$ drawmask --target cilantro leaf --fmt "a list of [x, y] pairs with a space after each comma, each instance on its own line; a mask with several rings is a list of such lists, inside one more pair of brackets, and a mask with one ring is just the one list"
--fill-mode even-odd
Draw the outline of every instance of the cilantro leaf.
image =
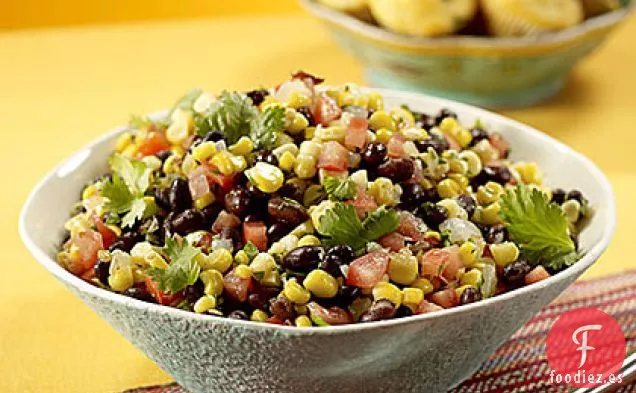
[[144, 162], [137, 160], [130, 160], [120, 155], [115, 155], [111, 157], [110, 164], [114, 172], [118, 174], [130, 189], [131, 193], [135, 194], [144, 193], [150, 185], [150, 175], [153, 171]]
[[237, 92], [231, 92], [223, 91], [217, 101], [216, 100], [213, 104], [206, 116], [211, 129], [223, 131], [226, 135], [229, 144], [234, 144], [242, 136], [250, 134], [252, 120], [257, 117], [259, 113], [257, 109], [253, 104], [250, 98]]
[[155, 120], [147, 116], [142, 116], [132, 115], [129, 121], [129, 127], [136, 129], [146, 129], [152, 126], [156, 126], [160, 128], [164, 128], [168, 127], [170, 123], [170, 119], [168, 117], [162, 118]]
[[169, 266], [165, 269], [155, 268], [149, 268], [147, 271], [153, 281], [157, 283], [159, 289], [165, 292], [174, 293], [178, 292], [190, 285], [192, 285], [197, 281], [200, 271], [200, 267], [194, 258], [201, 252], [196, 248], [192, 247], [188, 242], [183, 239], [166, 238], [165, 246], [163, 250], [170, 260]]
[[267, 108], [251, 121], [249, 136], [255, 144], [257, 148], [272, 149], [276, 144], [278, 134], [285, 126], [285, 110], [281, 107], [277, 106]]
[[324, 241], [329, 245], [342, 244], [347, 244], [356, 250], [365, 248], [367, 243], [372, 241], [384, 235], [395, 231], [399, 224], [399, 217], [395, 211], [382, 207], [378, 209], [361, 222], [353, 206], [349, 204], [337, 203], [334, 207], [326, 211], [324, 215], [320, 218], [319, 232], [329, 238]]
[[540, 264], [557, 270], [574, 263], [578, 258], [574, 244], [568, 234], [568, 225], [567, 220], [561, 208], [556, 203], [550, 203], [546, 195], [540, 191], [526, 186], [519, 186], [508, 190], [502, 197], [500, 201], [501, 208], [500, 215], [506, 224], [511, 239], [520, 245], [522, 257], [535, 264]]
[[144, 213], [146, 210], [146, 204], [143, 198], [137, 198], [132, 201], [129, 211], [122, 217], [122, 227], [132, 227], [136, 220], [140, 220], [144, 217]]
[[324, 188], [328, 195], [330, 200], [349, 200], [355, 198], [357, 191], [357, 187], [355, 182], [348, 177], [344, 179], [337, 177], [327, 176], [324, 180], [323, 184]]
[[130, 210], [135, 197], [130, 191], [128, 187], [117, 174], [113, 174], [111, 181], [105, 182], [102, 187], [102, 196], [108, 198], [107, 206], [110, 212], [121, 214]]
[[248, 241], [243, 248], [243, 250], [251, 261], [253, 259], [259, 254], [259, 249], [250, 241]]

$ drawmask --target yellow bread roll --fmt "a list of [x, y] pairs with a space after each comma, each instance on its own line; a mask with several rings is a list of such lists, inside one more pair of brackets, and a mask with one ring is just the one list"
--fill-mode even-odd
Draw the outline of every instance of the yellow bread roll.
[[620, 4], [619, 0], [582, 0], [582, 2], [586, 18], [602, 14], [608, 12], [613, 11], [620, 8]]
[[453, 33], [461, 28], [474, 17], [477, 9], [477, 0], [369, 0], [369, 5], [372, 15], [379, 24], [390, 30], [400, 33], [417, 36], [439, 36]]
[[561, 30], [580, 23], [584, 17], [582, 5], [579, 0], [480, 0], [488, 28], [492, 34], [500, 36], [520, 36], [536, 34], [544, 32]]

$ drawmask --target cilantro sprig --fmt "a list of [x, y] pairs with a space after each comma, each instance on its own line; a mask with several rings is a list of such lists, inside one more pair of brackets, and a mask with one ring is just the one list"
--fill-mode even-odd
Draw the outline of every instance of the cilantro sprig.
[[122, 215], [122, 227], [132, 227], [136, 221], [154, 214], [156, 206], [148, 200], [143, 197], [150, 184], [150, 178], [152, 170], [141, 161], [129, 160], [119, 155], [114, 155], [110, 161], [110, 165], [114, 173], [111, 180], [103, 184], [102, 195], [107, 198], [106, 207], [109, 211], [118, 215]]
[[175, 293], [180, 291], [196, 282], [199, 276], [200, 271], [200, 267], [195, 258], [200, 252], [200, 250], [192, 246], [185, 239], [167, 238], [162, 252], [171, 260], [166, 269], [156, 268], [149, 268], [147, 272], [153, 281], [157, 283], [158, 288], [164, 292]]
[[352, 179], [348, 177], [344, 179], [337, 177], [332, 176], [328, 176], [324, 179], [323, 186], [330, 200], [341, 201], [349, 200], [355, 198], [357, 192], [357, 188], [356, 184]]
[[358, 250], [365, 248], [368, 243], [375, 240], [384, 235], [393, 232], [397, 229], [400, 220], [398, 214], [394, 211], [383, 206], [373, 212], [366, 218], [362, 221], [358, 218], [355, 209], [352, 205], [338, 202], [333, 208], [326, 211], [324, 215], [320, 217], [320, 224], [318, 230], [322, 235], [326, 236], [325, 243], [330, 245], [343, 244], [349, 244], [353, 249]]
[[506, 191], [500, 201], [501, 208], [500, 215], [505, 223], [512, 240], [519, 244], [523, 258], [534, 264], [539, 264], [557, 270], [570, 265], [577, 261], [579, 257], [574, 244], [568, 234], [568, 225], [567, 220], [561, 208], [556, 203], [550, 203], [546, 195], [540, 191], [526, 186], [518, 186]]

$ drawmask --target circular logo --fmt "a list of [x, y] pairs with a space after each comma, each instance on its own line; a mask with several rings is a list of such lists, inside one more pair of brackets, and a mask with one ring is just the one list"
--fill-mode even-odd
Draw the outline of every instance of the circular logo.
[[546, 344], [546, 353], [549, 364], [552, 370], [550, 375], [551, 383], [564, 383], [571, 386], [588, 388], [598, 386], [607, 383], [622, 383], [622, 375], [618, 374], [626, 355], [626, 342], [622, 331], [618, 323], [610, 316], [604, 312], [593, 308], [581, 308], [566, 313], [557, 320], [549, 331]]

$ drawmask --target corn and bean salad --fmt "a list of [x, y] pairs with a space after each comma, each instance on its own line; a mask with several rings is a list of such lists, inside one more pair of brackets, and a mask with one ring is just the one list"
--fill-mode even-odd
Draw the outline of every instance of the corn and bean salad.
[[300, 71], [275, 88], [215, 95], [197, 90], [186, 95], [162, 118], [133, 117], [128, 131], [119, 136], [109, 161], [109, 171], [88, 183], [65, 226], [66, 236], [57, 256], [58, 262], [73, 274], [101, 288], [141, 300], [208, 315], [301, 327], [337, 325], [405, 317], [468, 304], [548, 278], [581, 258], [576, 238], [593, 211], [579, 190], [550, 189], [542, 184], [542, 172], [534, 162], [510, 162], [508, 144], [500, 134], [489, 132], [484, 123], [461, 124], [455, 112], [445, 109], [435, 113], [423, 113], [404, 106], [385, 107], [382, 95], [350, 84], [328, 87], [317, 77]]

